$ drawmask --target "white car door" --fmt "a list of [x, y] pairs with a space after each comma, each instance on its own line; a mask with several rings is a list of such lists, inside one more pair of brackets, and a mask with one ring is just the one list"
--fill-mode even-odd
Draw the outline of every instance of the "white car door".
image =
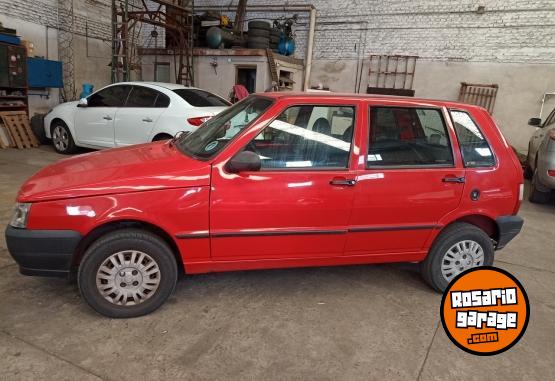
[[76, 140], [80, 143], [85, 145], [101, 147], [114, 147], [114, 124], [118, 108], [123, 105], [129, 93], [131, 86], [127, 85], [115, 85], [103, 89], [93, 94], [87, 98], [87, 106], [83, 107], [79, 107], [75, 115], [75, 126]]
[[119, 109], [116, 115], [115, 130], [115, 140], [116, 146], [122, 146], [149, 142], [153, 139], [152, 132], [160, 117], [169, 105], [170, 102], [168, 97], [162, 93], [154, 89], [142, 86], [134, 85], [128, 97], [125, 105]]

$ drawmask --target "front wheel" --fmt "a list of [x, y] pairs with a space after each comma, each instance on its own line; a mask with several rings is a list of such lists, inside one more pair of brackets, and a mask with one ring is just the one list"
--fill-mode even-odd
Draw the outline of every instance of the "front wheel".
[[53, 146], [58, 153], [65, 154], [70, 154], [76, 152], [77, 148], [75, 144], [74, 140], [69, 129], [65, 123], [61, 121], [55, 121], [52, 126], [51, 133]]
[[87, 303], [95, 310], [101, 314], [112, 318], [128, 318], [141, 316], [152, 312], [161, 306], [171, 294], [175, 287], [177, 279], [177, 266], [172, 251], [164, 241], [156, 235], [137, 229], [124, 229], [109, 233], [93, 243], [87, 251], [79, 267], [78, 276], [78, 283], [81, 294]]
[[546, 192], [539, 190], [537, 184], [539, 181], [537, 171], [537, 167], [533, 175], [530, 186], [529, 201], [533, 203], [539, 203], [541, 204], [549, 202], [551, 194], [550, 190]]
[[425, 260], [420, 264], [422, 276], [427, 283], [437, 291], [443, 292], [451, 281], [459, 274], [469, 269], [477, 267], [492, 265], [494, 256], [494, 249], [493, 244], [489, 236], [481, 229], [473, 225], [466, 223], [454, 223], [443, 230], [433, 244]]

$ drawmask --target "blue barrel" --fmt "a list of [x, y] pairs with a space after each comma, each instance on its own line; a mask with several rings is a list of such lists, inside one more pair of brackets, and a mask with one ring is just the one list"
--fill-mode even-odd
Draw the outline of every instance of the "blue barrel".
[[89, 83], [86, 83], [82, 84], [82, 91], [79, 97], [79, 99], [82, 99], [87, 97], [93, 93], [94, 85]]
[[288, 56], [293, 55], [295, 50], [295, 43], [294, 39], [290, 38], [286, 38], [282, 35], [278, 44], [278, 52], [283, 55]]

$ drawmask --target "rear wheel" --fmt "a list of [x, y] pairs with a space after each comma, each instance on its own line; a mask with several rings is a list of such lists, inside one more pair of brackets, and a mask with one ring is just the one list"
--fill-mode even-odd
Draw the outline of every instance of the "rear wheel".
[[422, 276], [427, 283], [437, 291], [443, 292], [451, 281], [459, 274], [471, 268], [489, 265], [493, 264], [494, 252], [493, 244], [490, 238], [484, 231], [473, 225], [466, 223], [454, 223], [446, 228], [436, 239], [425, 260], [420, 264]]
[[537, 173], [537, 167], [533, 175], [530, 187], [529, 201], [535, 203], [546, 203], [550, 201], [551, 192], [549, 191], [545, 192], [538, 189], [538, 183], [539, 181]]
[[171, 139], [172, 137], [171, 135], [163, 133], [162, 133], [155, 136], [152, 141], [161, 141]]
[[70, 131], [66, 124], [60, 120], [52, 122], [51, 133], [53, 146], [58, 153], [67, 154], [71, 154], [76, 152], [77, 148], [74, 141]]
[[127, 318], [141, 316], [152, 312], [161, 306], [173, 292], [177, 279], [177, 266], [172, 251], [164, 241], [156, 235], [137, 229], [124, 229], [107, 234], [96, 241], [86, 252], [78, 272], [78, 283], [81, 294], [87, 303], [95, 310], [101, 314], [112, 318]]

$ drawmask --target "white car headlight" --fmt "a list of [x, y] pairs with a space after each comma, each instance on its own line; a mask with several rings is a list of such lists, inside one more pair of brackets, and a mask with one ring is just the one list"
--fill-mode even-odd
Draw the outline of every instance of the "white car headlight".
[[10, 223], [11, 226], [17, 228], [26, 228], [29, 214], [31, 207], [31, 203], [17, 203], [14, 208], [13, 214]]

